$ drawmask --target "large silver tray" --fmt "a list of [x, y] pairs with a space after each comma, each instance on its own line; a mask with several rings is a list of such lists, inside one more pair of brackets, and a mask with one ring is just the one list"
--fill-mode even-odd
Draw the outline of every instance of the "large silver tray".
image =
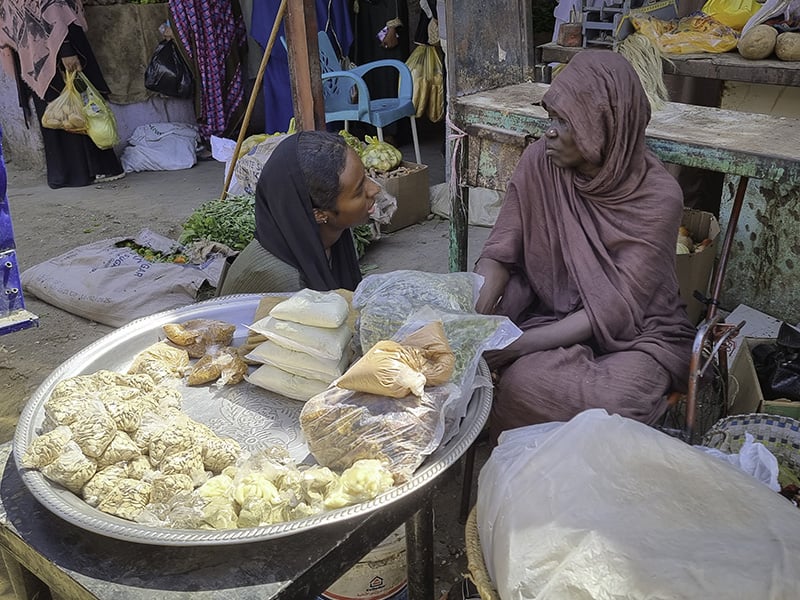
[[[173, 546], [223, 545], [274, 539], [363, 515], [395, 502], [429, 482], [449, 467], [464, 453], [480, 432], [488, 417], [492, 398], [491, 388], [480, 388], [474, 393], [458, 433], [429, 457], [409, 481], [368, 502], [285, 523], [254, 528], [229, 530], [198, 530], [168, 529], [134, 523], [102, 512], [86, 504], [81, 498], [45, 478], [40, 472], [20, 469], [22, 480], [34, 496], [50, 511], [74, 525], [105, 536], [138, 543]], [[21, 414], [13, 442], [13, 450], [18, 470], [20, 458], [38, 433], [44, 418], [44, 404], [56, 384], [66, 378], [105, 369], [125, 372], [136, 354], [163, 338], [162, 325], [201, 317], [221, 320], [237, 324], [234, 344], [242, 344], [248, 332], [244, 325], [252, 323], [262, 295], [248, 294], [215, 299], [141, 318], [105, 336], [64, 362], [38, 388]], [[184, 396], [184, 411], [194, 418], [207, 424], [220, 435], [233, 437], [250, 450], [277, 445], [285, 447], [298, 462], [312, 461], [299, 425], [300, 403], [243, 382], [239, 385], [218, 389], [212, 386], [180, 388]], [[485, 363], [481, 360], [480, 375], [489, 376]]]

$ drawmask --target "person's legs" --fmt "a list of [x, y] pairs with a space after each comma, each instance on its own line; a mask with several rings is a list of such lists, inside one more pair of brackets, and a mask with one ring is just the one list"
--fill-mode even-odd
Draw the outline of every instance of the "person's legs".
[[590, 348], [580, 345], [527, 355], [517, 360], [501, 374], [490, 419], [492, 437], [495, 441], [501, 431], [531, 424], [555, 421], [567, 421], [584, 410], [592, 408], [603, 408], [610, 412], [652, 424], [661, 416], [665, 408], [665, 398], [670, 382], [669, 375], [653, 358], [643, 352], [622, 352], [596, 357]]

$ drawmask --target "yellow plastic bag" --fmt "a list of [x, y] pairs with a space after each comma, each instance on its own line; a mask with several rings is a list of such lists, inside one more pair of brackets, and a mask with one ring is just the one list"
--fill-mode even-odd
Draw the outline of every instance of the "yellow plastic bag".
[[119, 142], [115, 117], [109, 106], [101, 95], [82, 72], [78, 72], [78, 78], [83, 85], [84, 89], [81, 93], [84, 114], [87, 122], [87, 133], [98, 148], [103, 149], [109, 149]]
[[425, 68], [425, 76], [428, 84], [427, 115], [431, 122], [440, 122], [444, 116], [445, 109], [444, 96], [444, 70], [439, 48], [429, 45], [424, 47], [426, 51]]
[[46, 128], [61, 129], [72, 133], [87, 134], [87, 120], [84, 115], [81, 97], [75, 86], [75, 72], [67, 71], [64, 76], [65, 85], [58, 97], [48, 104], [42, 116], [42, 126]]
[[738, 34], [731, 28], [708, 16], [690, 16], [671, 21], [665, 21], [640, 15], [631, 15], [631, 20], [635, 29], [647, 37], [662, 54], [723, 53], [735, 48], [738, 41]]
[[416, 111], [415, 116], [418, 118], [424, 115], [427, 103], [428, 89], [429, 85], [425, 76], [426, 46], [422, 45], [417, 45], [406, 61], [406, 65], [410, 68], [413, 84], [413, 89], [412, 100]]
[[762, 5], [754, 0], [709, 0], [702, 6], [702, 12], [722, 23], [740, 32], [747, 22], [759, 9]]

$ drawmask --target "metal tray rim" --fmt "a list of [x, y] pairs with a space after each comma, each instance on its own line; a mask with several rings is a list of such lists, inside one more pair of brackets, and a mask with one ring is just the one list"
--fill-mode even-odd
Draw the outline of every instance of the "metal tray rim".
[[[276, 539], [364, 515], [397, 501], [429, 483], [455, 463], [477, 437], [488, 418], [493, 390], [489, 387], [477, 388], [473, 394], [460, 430], [455, 437], [428, 457], [409, 481], [367, 502], [284, 523], [252, 528], [224, 530], [201, 530], [167, 529], [135, 523], [102, 512], [86, 504], [75, 495], [46, 479], [40, 472], [21, 468], [19, 462], [33, 433], [34, 421], [54, 385], [77, 368], [85, 358], [105, 348], [113, 348], [112, 343], [123, 341], [129, 332], [150, 326], [156, 327], [180, 317], [182, 320], [201, 317], [208, 308], [227, 305], [256, 308], [264, 294], [240, 294], [210, 300], [140, 318], [106, 335], [77, 353], [60, 365], [36, 390], [21, 413], [13, 442], [14, 460], [23, 482], [38, 501], [57, 516], [83, 529], [119, 540], [152, 545], [175, 546], [202, 546], [238, 544]], [[489, 369], [482, 359], [479, 364], [479, 375], [489, 378]], [[69, 494], [80, 503], [80, 509], [64, 499], [63, 494]]]

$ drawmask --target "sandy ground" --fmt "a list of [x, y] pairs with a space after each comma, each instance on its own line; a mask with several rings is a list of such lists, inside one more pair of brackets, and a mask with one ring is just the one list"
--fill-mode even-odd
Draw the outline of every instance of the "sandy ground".
[[[9, 197], [20, 266], [22, 270], [83, 244], [111, 237], [136, 234], [144, 226], [176, 240], [183, 222], [200, 203], [219, 196], [223, 179], [223, 165], [213, 161], [200, 163], [191, 170], [132, 174], [119, 181], [85, 188], [49, 190], [41, 175], [25, 172], [24, 165], [9, 163]], [[109, 327], [85, 320], [28, 296], [26, 308], [40, 317], [40, 327], [0, 336], [0, 442], [11, 441], [20, 411], [35, 390], [56, 367], [78, 351], [113, 330]], [[383, 272], [405, 268], [442, 272], [448, 271], [449, 222], [434, 217], [426, 222], [385, 236], [370, 247], [361, 264], [370, 272]], [[462, 527], [457, 521], [461, 476], [457, 468], [437, 499], [435, 540], [437, 591], [443, 594], [466, 568]], [[470, 235], [470, 265], [488, 234], [488, 229], [472, 227]], [[12, 597], [9, 586], [0, 584], [0, 598]], [[478, 464], [485, 459], [485, 450], [480, 450]], [[438, 183], [433, 173], [431, 184]]]

